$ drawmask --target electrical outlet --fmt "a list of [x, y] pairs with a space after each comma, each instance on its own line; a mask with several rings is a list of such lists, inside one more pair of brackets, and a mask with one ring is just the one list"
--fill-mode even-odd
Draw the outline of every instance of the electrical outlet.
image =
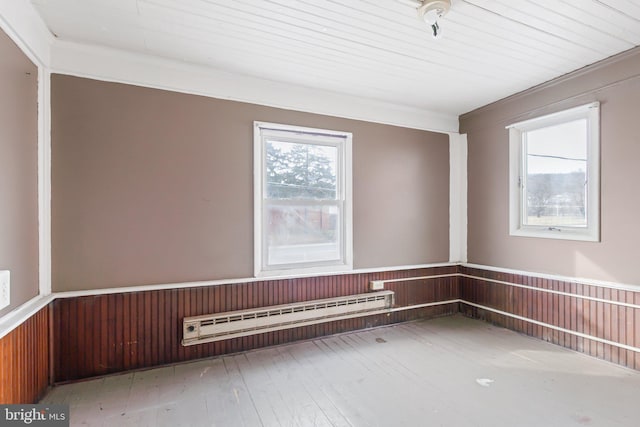
[[10, 273], [8, 270], [0, 271], [0, 309], [7, 307], [10, 303]]
[[373, 280], [375, 281], [370, 281], [370, 290], [374, 291], [375, 290], [383, 290], [384, 288], [384, 281], [380, 280]]

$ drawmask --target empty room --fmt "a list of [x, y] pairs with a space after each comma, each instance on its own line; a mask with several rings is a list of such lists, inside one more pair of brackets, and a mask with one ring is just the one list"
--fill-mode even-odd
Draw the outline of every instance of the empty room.
[[0, 0], [0, 425], [187, 426], [638, 426], [640, 419], [637, 398], [640, 387], [640, 207], [640, 132], [640, 0]]

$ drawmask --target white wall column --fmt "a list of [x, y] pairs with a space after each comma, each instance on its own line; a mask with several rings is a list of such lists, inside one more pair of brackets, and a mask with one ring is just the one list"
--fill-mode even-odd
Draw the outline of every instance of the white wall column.
[[450, 249], [449, 262], [467, 262], [467, 138], [466, 134], [449, 133], [450, 161], [450, 204], [449, 217], [450, 239]]

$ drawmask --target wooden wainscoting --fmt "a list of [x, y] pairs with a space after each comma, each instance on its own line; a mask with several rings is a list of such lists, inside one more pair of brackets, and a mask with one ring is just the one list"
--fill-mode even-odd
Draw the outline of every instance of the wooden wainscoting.
[[391, 280], [430, 276], [437, 277], [387, 283], [385, 288], [396, 291], [396, 307], [459, 299], [458, 266], [422, 269], [268, 281], [190, 288], [124, 293], [56, 299], [53, 304], [54, 367], [55, 382], [60, 382], [230, 353], [266, 346], [421, 318], [458, 313], [458, 303], [400, 311], [387, 314], [326, 323], [217, 342], [184, 347], [180, 344], [182, 336], [182, 321], [184, 317], [356, 294], [367, 292], [370, 280]]
[[19, 326], [0, 339], [0, 404], [19, 404], [36, 403], [48, 388], [49, 382], [49, 306], [45, 306]]
[[461, 312], [468, 316], [480, 319], [596, 357], [635, 369], [640, 369], [640, 300], [640, 291], [621, 289], [491, 271], [461, 266], [460, 288], [461, 298], [469, 304], [461, 304]]

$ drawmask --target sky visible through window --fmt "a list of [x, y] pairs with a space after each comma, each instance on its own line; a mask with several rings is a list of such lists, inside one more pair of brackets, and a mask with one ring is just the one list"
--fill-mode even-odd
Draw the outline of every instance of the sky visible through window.
[[587, 119], [582, 119], [574, 121], [527, 132], [527, 174], [551, 174], [576, 172], [580, 171], [584, 172], [586, 168], [587, 152]]

